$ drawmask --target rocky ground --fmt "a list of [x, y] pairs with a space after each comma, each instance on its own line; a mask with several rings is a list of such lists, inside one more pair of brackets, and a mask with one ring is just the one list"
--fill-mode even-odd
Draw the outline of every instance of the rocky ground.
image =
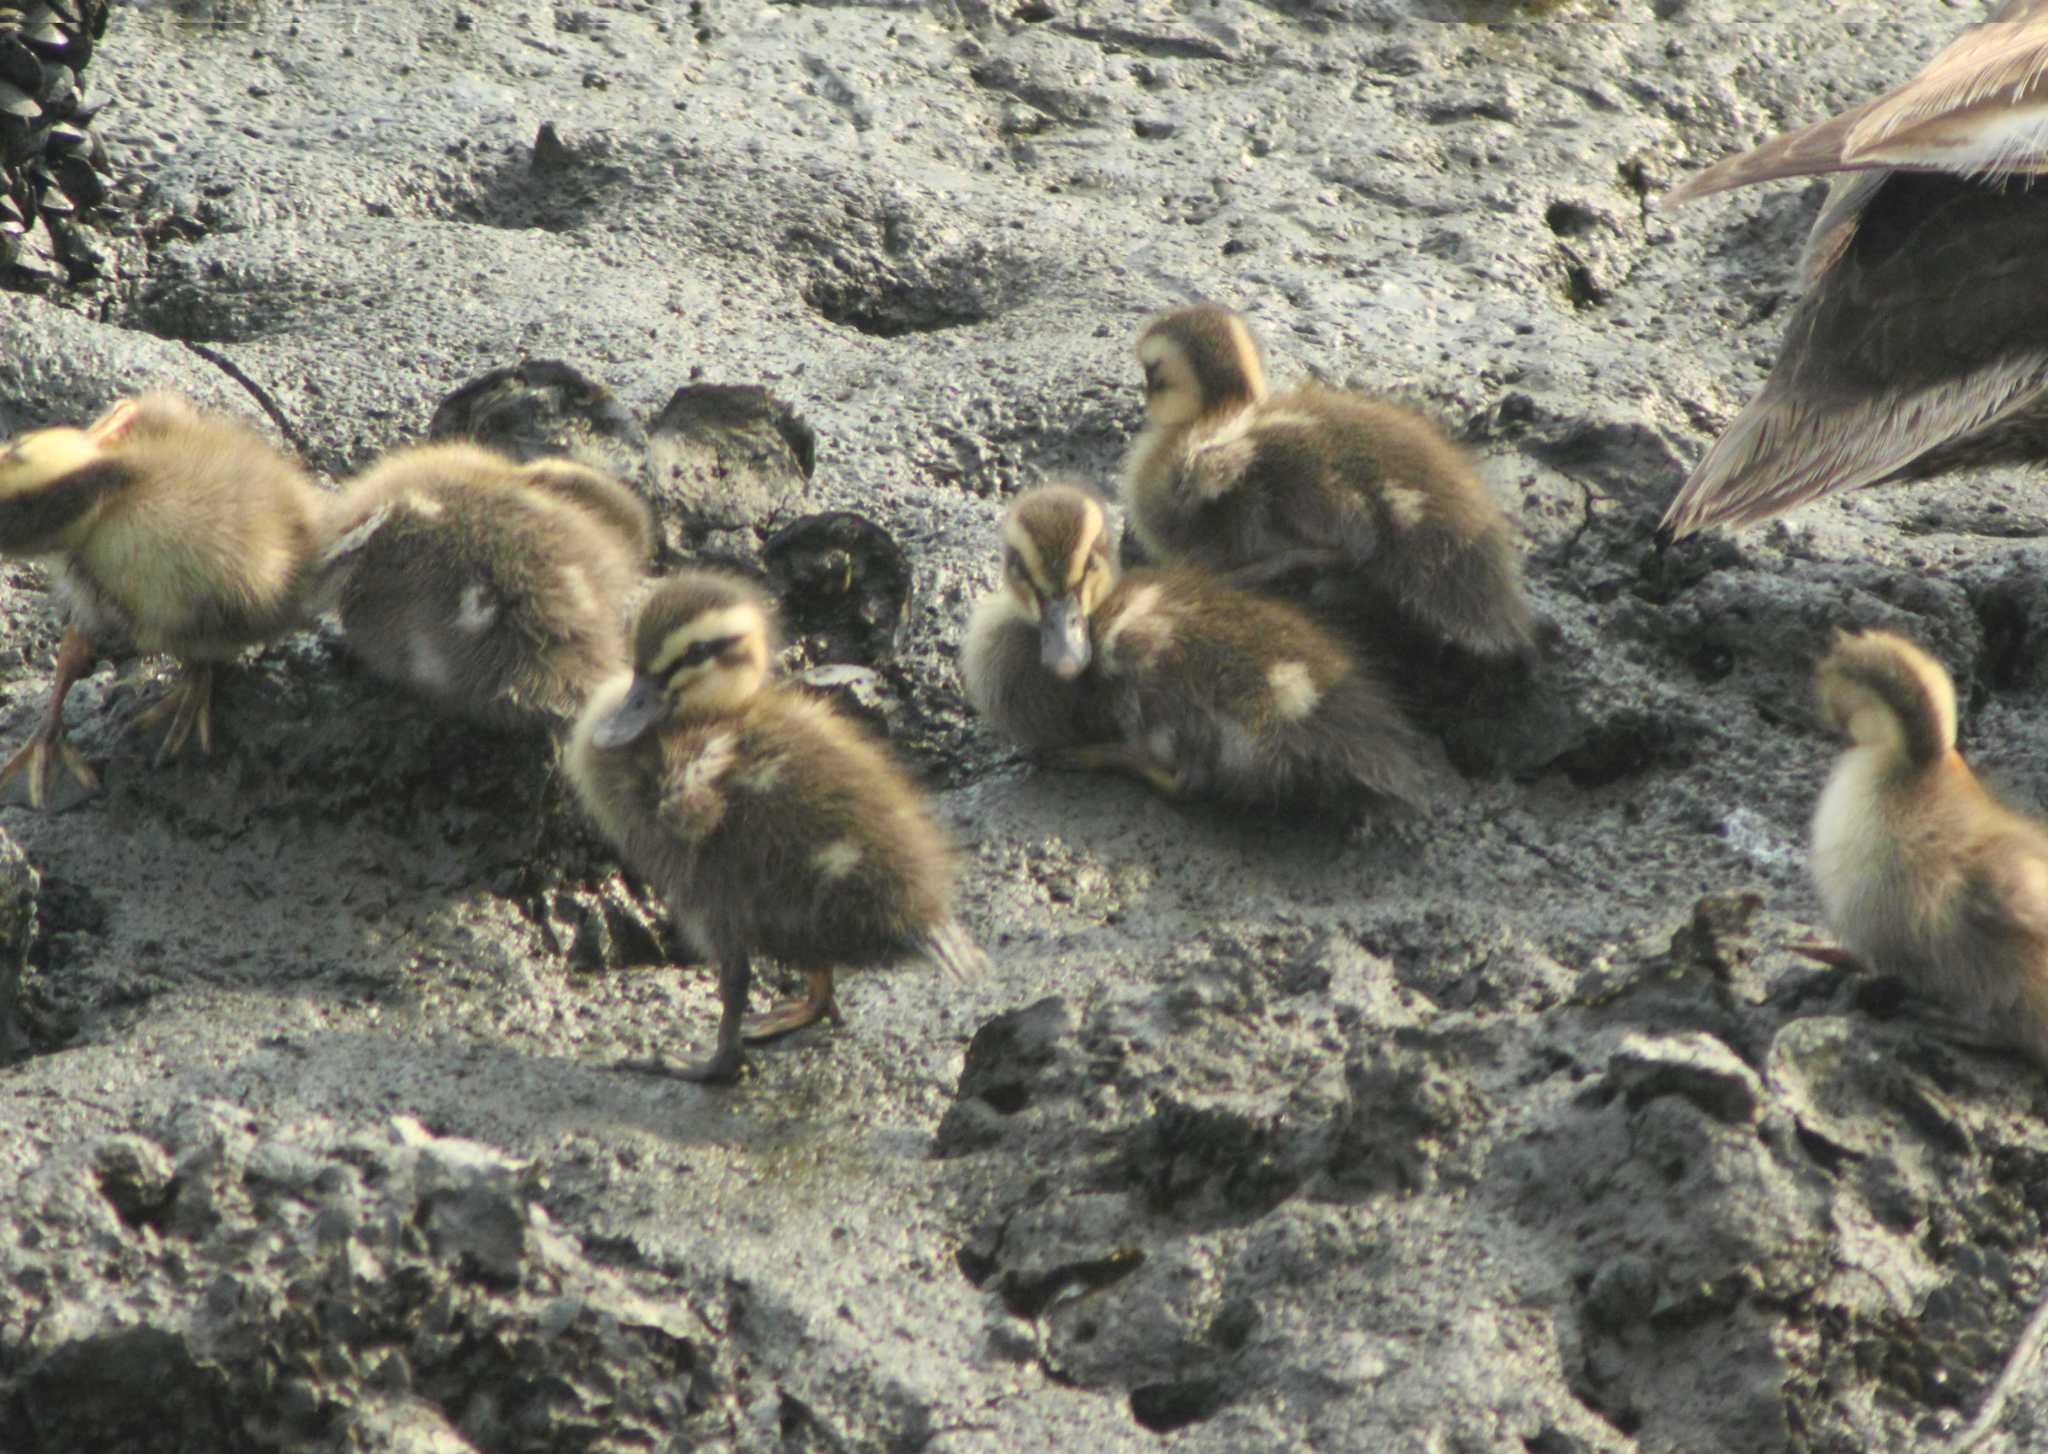
[[[940, 1450], [1847, 1451], [1944, 1447], [1970, 1420], [2048, 1279], [2048, 1097], [2036, 1070], [1936, 1039], [1894, 991], [1802, 960], [1818, 911], [1801, 869], [1806, 816], [1833, 751], [1806, 698], [1811, 662], [1837, 624], [1887, 624], [1927, 642], [1958, 674], [1967, 753], [2023, 803], [2048, 799], [2041, 496], [2017, 474], [1836, 499], [1738, 537], [1651, 551], [1656, 513], [1770, 361], [1818, 187], [1786, 182], [1663, 216], [1645, 199], [1698, 165], [1905, 77], [1978, 6], [1243, 0], [867, 3], [130, 0], [90, 62], [119, 205], [96, 225], [102, 276], [80, 285], [31, 245], [0, 292], [0, 433], [92, 415], [123, 392], [168, 386], [257, 420], [335, 478], [436, 423], [599, 457], [657, 499], [672, 556], [763, 563], [800, 582], [784, 527], [809, 511], [861, 511], [908, 556], [910, 601], [895, 653], [872, 619], [809, 632], [806, 662], [866, 665], [851, 687], [928, 779], [964, 850], [963, 911], [995, 969], [964, 989], [913, 970], [848, 980], [848, 1025], [764, 1051], [736, 1089], [710, 1090], [613, 1074], [612, 1058], [708, 1045], [714, 990], [567, 803], [545, 745], [432, 720], [312, 633], [263, 652], [225, 684], [216, 756], [152, 772], [132, 664], [109, 663], [72, 694], [71, 722], [107, 790], [72, 813], [0, 820], [0, 1449]], [[1130, 340], [1151, 309], [1203, 295], [1247, 310], [1281, 379], [1309, 371], [1419, 401], [1469, 441], [1527, 537], [1532, 592], [1555, 629], [1540, 670], [1445, 734], [1463, 773], [1426, 817], [1361, 837], [1168, 805], [1129, 785], [1033, 772], [967, 718], [951, 665], [1008, 493], [1055, 473], [1107, 480], [1141, 413]], [[56, 634], [39, 566], [0, 565], [0, 722], [11, 747], [41, 711]], [[1979, 1448], [2001, 1454], [2048, 1442], [2038, 1376]], [[882, 596], [901, 563], [862, 536]]]

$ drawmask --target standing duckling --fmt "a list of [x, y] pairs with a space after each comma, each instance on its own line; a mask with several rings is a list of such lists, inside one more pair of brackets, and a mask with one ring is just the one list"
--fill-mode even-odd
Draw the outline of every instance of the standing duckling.
[[1828, 723], [1851, 738], [1819, 801], [1812, 824], [1811, 865], [1828, 923], [1850, 954], [1877, 971], [1901, 976], [1925, 994], [1963, 1012], [1972, 1030], [2018, 1046], [2048, 1066], [2048, 829], [2003, 805], [1983, 787], [1955, 750], [1956, 704], [1950, 676], [1927, 653], [1895, 634], [1872, 630], [1842, 635], [1816, 671], [1817, 692]]
[[[63, 704], [70, 687], [91, 665], [95, 638], [125, 637], [143, 652], [165, 652], [180, 659], [181, 678], [144, 720], [173, 719], [155, 761], [177, 754], [196, 730], [202, 752], [212, 748], [211, 695], [213, 665], [302, 625], [307, 570], [319, 547], [324, 497], [302, 470], [249, 429], [167, 393], [123, 399], [89, 427], [35, 430], [0, 447], [0, 552], [60, 559], [58, 587], [68, 618], [47, 715], [28, 743], [0, 771], [0, 785], [37, 808], [63, 806], [97, 790], [97, 776], [65, 739]], [[74, 780], [68, 792], [58, 780], [59, 766]]]
[[546, 459], [523, 465], [477, 444], [443, 443], [406, 448], [388, 456], [346, 487], [338, 515], [338, 536], [325, 557], [322, 592], [334, 600], [349, 647], [378, 675], [411, 689], [446, 711], [503, 729], [534, 723], [565, 729], [596, 686], [626, 668], [624, 602], [642, 578], [655, 538], [648, 506], [622, 484], [570, 460]]
[[[633, 673], [601, 688], [575, 723], [566, 768], [586, 808], [632, 866], [663, 892], [693, 941], [711, 947], [718, 961], [722, 1012], [716, 1051], [703, 1064], [679, 1069], [658, 1058], [621, 1066], [705, 1082], [730, 1081], [741, 1070], [741, 1038], [766, 1039], [828, 1017], [838, 1022], [833, 979], [837, 967], [874, 967], [919, 955], [958, 977], [980, 968], [986, 960], [951, 914], [952, 853], [918, 790], [884, 750], [823, 702], [770, 681], [770, 629], [767, 603], [750, 585], [714, 572], [688, 572], [663, 581], [642, 608], [633, 634]], [[802, 969], [810, 990], [804, 999], [742, 1024], [755, 953], [765, 954]]]
[[1123, 500], [1131, 530], [1153, 561], [1188, 561], [1231, 574], [1241, 586], [1300, 581], [1315, 606], [1387, 606], [1431, 636], [1489, 656], [1520, 652], [1531, 644], [1534, 630], [1510, 527], [1462, 451], [1421, 415], [1394, 403], [1311, 383], [1269, 396], [1258, 347], [1242, 317], [1214, 304], [1197, 304], [1160, 314], [1145, 324], [1138, 341], [1149, 422], [1126, 453]]
[[1924, 480], [1955, 470], [2048, 460], [2048, 187], [2040, 186], [2048, 156], [2048, 0], [2007, 0], [1986, 24], [1971, 27], [1907, 83], [1872, 101], [1723, 161], [1659, 198], [1659, 207], [1778, 177], [1830, 174], [1835, 178], [1799, 262], [1803, 296], [1792, 311], [1770, 378], [1710, 447], [1668, 508], [1659, 531], [1666, 538], [1756, 522], [1835, 492], [1888, 482]]
[[1428, 749], [1385, 687], [1330, 635], [1294, 607], [1242, 591], [1193, 566], [1135, 569], [1117, 579], [1102, 504], [1078, 487], [1053, 484], [1020, 495], [1003, 519], [1004, 584], [975, 610], [961, 658], [967, 695], [976, 709], [1019, 744], [1073, 767], [1131, 772], [1168, 796], [1208, 796], [1251, 805], [1421, 803], [1429, 787]]

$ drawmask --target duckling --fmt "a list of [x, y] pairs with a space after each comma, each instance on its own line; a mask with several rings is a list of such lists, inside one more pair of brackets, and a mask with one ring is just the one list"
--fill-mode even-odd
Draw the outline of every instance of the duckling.
[[595, 686], [627, 667], [624, 606], [650, 559], [654, 537], [651, 513], [640, 497], [607, 476], [566, 459], [544, 459], [523, 465], [474, 443], [437, 443], [402, 449], [388, 456], [344, 488], [335, 537], [323, 561], [322, 593], [336, 606], [349, 647], [378, 675], [408, 687], [446, 711], [504, 729], [532, 722], [565, 729]]
[[[121, 400], [89, 427], [35, 430], [0, 447], [0, 552], [61, 560], [58, 588], [68, 619], [47, 714], [29, 741], [0, 771], [0, 785], [37, 808], [66, 806], [98, 789], [97, 776], [66, 740], [62, 711], [67, 690], [91, 665], [95, 638], [126, 636], [139, 651], [168, 653], [181, 660], [181, 678], [143, 720], [172, 719], [155, 762], [177, 754], [195, 731], [202, 751], [210, 751], [212, 666], [303, 624], [302, 591], [319, 542], [324, 497], [300, 468], [239, 422], [201, 412], [177, 395], [153, 393]], [[73, 780], [61, 803], [59, 768]]]
[[2016, 1045], [2048, 1066], [2048, 829], [2002, 804], [1980, 783], [1955, 750], [1956, 700], [1950, 677], [1931, 656], [1896, 634], [1870, 630], [1839, 637], [1815, 674], [1820, 705], [1829, 724], [1851, 738], [1817, 804], [1811, 831], [1811, 867], [1828, 923], [1851, 956], [1881, 972], [1899, 975], [1924, 993], [1963, 1012], [1973, 1030]]
[[1663, 516], [1658, 534], [1667, 541], [1715, 526], [1740, 527], [1838, 491], [1967, 469], [2048, 459], [2048, 269], [2048, 188], [2031, 185], [2029, 174], [2048, 172], [2048, 17], [2045, 0], [2008, 0], [1989, 23], [1968, 30], [1906, 84], [1871, 102], [1712, 166], [1658, 200], [1663, 208], [1725, 189], [1784, 176], [1838, 173], [1807, 241], [1799, 271], [1804, 294], [1792, 313], [1771, 375], [1693, 470]]
[[[567, 773], [588, 812], [636, 870], [663, 890], [694, 942], [710, 946], [718, 962], [722, 1012], [716, 1049], [705, 1062], [680, 1069], [658, 1058], [622, 1062], [621, 1067], [705, 1082], [731, 1081], [742, 1067], [741, 1039], [768, 1039], [827, 1017], [838, 1023], [833, 978], [837, 967], [873, 967], [918, 955], [959, 978], [984, 967], [985, 958], [953, 916], [951, 850], [918, 791], [885, 750], [820, 700], [770, 681], [770, 610], [760, 593], [735, 577], [688, 571], [662, 582], [641, 608], [633, 633], [633, 672], [599, 688], [576, 722], [566, 755]], [[742, 1022], [756, 953], [800, 967], [808, 995], [751, 1022]]]
[[1266, 807], [1305, 802], [1344, 805], [1420, 804], [1428, 789], [1427, 748], [1382, 683], [1321, 627], [1294, 607], [1241, 590], [1196, 567], [1137, 568], [1117, 578], [1102, 504], [1080, 488], [1060, 483], [1025, 493], [1003, 518], [1004, 585], [976, 607], [961, 658], [968, 699], [998, 730], [1061, 765], [1132, 773], [1168, 796], [1195, 795]]
[[1242, 317], [1212, 303], [1165, 311], [1144, 324], [1138, 342], [1149, 420], [1125, 456], [1123, 498], [1130, 529], [1155, 563], [1187, 561], [1231, 573], [1237, 584], [1255, 587], [1290, 581], [1306, 587], [1309, 604], [1387, 608], [1433, 637], [1491, 657], [1521, 652], [1533, 641], [1533, 625], [1510, 527], [1463, 453], [1424, 417], [1395, 403], [1310, 383], [1269, 395], [1259, 348]]

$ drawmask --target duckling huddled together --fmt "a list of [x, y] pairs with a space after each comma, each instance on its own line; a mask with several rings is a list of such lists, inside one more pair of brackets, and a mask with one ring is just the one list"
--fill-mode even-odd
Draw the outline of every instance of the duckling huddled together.
[[[717, 960], [724, 1013], [714, 1055], [693, 1069], [633, 1061], [689, 1080], [730, 1081], [741, 1069], [741, 1039], [768, 1039], [838, 1013], [834, 971], [920, 956], [958, 975], [978, 968], [982, 955], [951, 913], [953, 853], [917, 788], [881, 745], [821, 700], [774, 681], [772, 608], [754, 587], [718, 572], [686, 571], [653, 588], [628, 635], [626, 609], [643, 591], [656, 537], [649, 505], [622, 483], [568, 458], [519, 462], [472, 442], [402, 446], [331, 494], [252, 430], [164, 393], [121, 401], [88, 427], [35, 430], [0, 448], [0, 551], [52, 561], [67, 622], [49, 709], [28, 742], [0, 772], [0, 782], [31, 808], [67, 808], [98, 789], [98, 775], [65, 738], [64, 699], [103, 641], [178, 658], [182, 677], [151, 717], [172, 716], [157, 765], [194, 739], [210, 753], [213, 667], [332, 613], [348, 650], [370, 670], [447, 715], [499, 730], [542, 729], [565, 741], [565, 768], [591, 818]], [[804, 973], [810, 994], [751, 1022], [744, 1017], [753, 954], [768, 954]]]
[[[120, 400], [89, 426], [39, 429], [0, 446], [0, 552], [51, 559], [66, 620], [47, 713], [0, 775], [0, 792], [36, 808], [65, 808], [97, 790], [97, 774], [65, 737], [64, 699], [104, 641], [174, 656], [181, 676], [144, 720], [170, 719], [155, 760], [213, 746], [212, 673], [235, 655], [330, 615], [362, 665], [446, 715], [495, 729], [549, 732], [585, 812], [717, 968], [722, 1013], [712, 1054], [691, 1066], [645, 1057], [620, 1066], [713, 1084], [739, 1075], [745, 1045], [839, 1017], [836, 972], [918, 960], [963, 977], [987, 962], [953, 911], [954, 853], [922, 793], [883, 745], [821, 698], [778, 680], [775, 607], [743, 578], [699, 569], [648, 582], [658, 534], [649, 504], [623, 483], [571, 459], [516, 460], [468, 441], [401, 446], [331, 493], [252, 430], [164, 393]], [[1408, 717], [1403, 687], [1449, 657], [1528, 662], [1537, 637], [1513, 530], [1464, 452], [1424, 416], [1397, 402], [1311, 382], [1271, 391], [1260, 346], [1241, 315], [1204, 302], [1153, 316], [1136, 336], [1147, 420], [1124, 455], [1120, 499], [1134, 565], [1121, 570], [1109, 503], [1081, 483], [1050, 482], [1014, 497], [1000, 519], [1000, 584], [974, 608], [958, 658], [965, 699], [989, 725], [1044, 767], [1123, 774], [1169, 798], [1353, 819], [1423, 807], [1447, 777], [1443, 750]], [[1871, 631], [1842, 638], [1817, 673], [1825, 718], [1852, 739], [1813, 818], [1812, 866], [1829, 921], [1853, 958], [1902, 975], [2048, 1064], [2048, 832], [1992, 798], [1955, 754], [1955, 691], [1938, 663], [1901, 637]], [[800, 972], [807, 993], [756, 1018], [745, 1013], [757, 955]]]
[[1175, 309], [1148, 320], [1137, 337], [1148, 421], [1125, 455], [1121, 500], [1130, 534], [1147, 563], [1118, 577], [1104, 505], [1074, 484], [1047, 485], [1016, 499], [1002, 521], [1003, 585], [976, 608], [960, 662], [969, 700], [999, 731], [1052, 765], [1128, 773], [1167, 793], [1270, 808], [1311, 805], [1344, 813], [1422, 805], [1441, 776], [1438, 750], [1409, 720], [1394, 676], [1421, 667], [1415, 645], [1497, 658], [1530, 651], [1534, 624], [1512, 530], [1462, 450], [1421, 414], [1391, 401], [1307, 382], [1275, 395], [1246, 319], [1207, 302]]

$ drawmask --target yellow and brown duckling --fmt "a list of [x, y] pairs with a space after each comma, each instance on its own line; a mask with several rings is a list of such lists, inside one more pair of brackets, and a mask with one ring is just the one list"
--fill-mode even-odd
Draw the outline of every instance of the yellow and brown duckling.
[[337, 514], [336, 539], [324, 557], [321, 593], [337, 610], [349, 646], [377, 675], [409, 688], [447, 712], [504, 729], [536, 724], [565, 729], [596, 686], [626, 668], [626, 601], [643, 578], [654, 540], [650, 510], [632, 490], [596, 471], [562, 458], [522, 464], [473, 443], [438, 443], [400, 449], [346, 486]]
[[1842, 635], [1817, 669], [1816, 688], [1828, 724], [1851, 738], [1820, 799], [1812, 823], [1811, 866], [1829, 926], [1851, 957], [1880, 972], [1900, 976], [1931, 999], [1961, 1013], [1972, 1033], [2014, 1045], [2048, 1066], [2048, 829], [1999, 802], [1978, 780], [1955, 750], [1956, 700], [1949, 674], [1930, 655], [1898, 635], [1872, 630]]
[[202, 750], [210, 750], [213, 665], [301, 626], [308, 570], [319, 548], [325, 497], [300, 468], [247, 427], [165, 393], [122, 399], [87, 428], [58, 427], [35, 431], [0, 445], [0, 551], [62, 561], [58, 586], [68, 618], [47, 715], [28, 743], [0, 771], [0, 786], [35, 807], [62, 806], [97, 789], [97, 776], [65, 738], [63, 703], [70, 687], [91, 666], [95, 639], [124, 638], [141, 651], [170, 653], [181, 661], [181, 679], [145, 719], [172, 718], [156, 761], [175, 755], [196, 732]]
[[1428, 793], [1430, 752], [1389, 691], [1338, 641], [1293, 606], [1243, 591], [1199, 567], [1138, 568], [1117, 577], [1102, 504], [1072, 485], [1051, 485], [1019, 496], [1003, 521], [1004, 581], [975, 611], [961, 657], [970, 702], [1005, 735], [1063, 765], [1133, 773], [1169, 796], [1194, 795], [1259, 806], [1318, 804], [1347, 808], [1421, 802]]
[[[952, 852], [919, 790], [882, 747], [820, 700], [772, 681], [770, 608], [749, 584], [718, 573], [689, 571], [662, 582], [641, 609], [633, 634], [633, 673], [601, 688], [578, 719], [567, 753], [567, 770], [587, 810], [633, 868], [661, 891], [694, 942], [710, 947], [718, 962], [722, 1013], [716, 1050], [704, 1063], [681, 1069], [657, 1058], [623, 1065], [697, 1081], [728, 1081], [741, 1070], [741, 1038], [765, 1039], [837, 1014], [834, 971], [921, 957], [959, 977], [983, 967], [984, 957], [952, 915]], [[803, 971], [809, 994], [754, 1021], [743, 1021], [753, 957], [765, 954]]]
[[1149, 421], [1125, 456], [1123, 496], [1129, 527], [1154, 563], [1190, 562], [1232, 575], [1238, 585], [1288, 585], [1319, 611], [1391, 608], [1413, 628], [1483, 655], [1506, 655], [1530, 646], [1533, 626], [1512, 531], [1464, 453], [1423, 416], [1392, 402], [1309, 382], [1271, 395], [1257, 344], [1243, 318], [1215, 304], [1198, 304], [1164, 312], [1145, 323], [1138, 340]]
[[1755, 522], [1832, 493], [1878, 483], [1929, 478], [1954, 470], [2048, 459], [2048, 207], [2048, 188], [2035, 184], [2048, 167], [2048, 0], [2009, 0], [1992, 19], [1959, 37], [1908, 83], [1873, 101], [1719, 163], [1663, 196], [1660, 207], [1777, 177], [1832, 173], [1836, 179], [1808, 239], [1799, 270], [1803, 289], [1769, 379], [1712, 445], [1671, 503], [1659, 529], [1668, 538]]

